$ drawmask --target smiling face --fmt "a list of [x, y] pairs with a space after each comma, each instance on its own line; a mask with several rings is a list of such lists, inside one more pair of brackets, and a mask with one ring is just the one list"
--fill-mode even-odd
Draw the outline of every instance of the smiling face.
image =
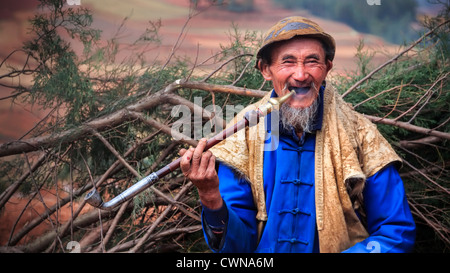
[[263, 64], [261, 68], [261, 73], [266, 80], [272, 81], [275, 91], [279, 97], [285, 95], [291, 90], [295, 90], [296, 94], [289, 99], [286, 103], [293, 108], [305, 108], [310, 106], [316, 99], [319, 93], [319, 89], [332, 67], [332, 62], [325, 59], [325, 52], [321, 42], [316, 39], [310, 38], [294, 38], [292, 39], [275, 45], [271, 51], [271, 60], [270, 64]]

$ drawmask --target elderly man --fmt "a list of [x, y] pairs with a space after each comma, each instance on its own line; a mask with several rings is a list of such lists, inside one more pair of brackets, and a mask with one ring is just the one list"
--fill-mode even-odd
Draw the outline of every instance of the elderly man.
[[351, 108], [325, 80], [332, 67], [335, 53], [335, 40], [315, 23], [303, 17], [289, 17], [278, 22], [268, 31], [263, 44], [257, 55], [257, 67], [265, 79], [273, 83], [273, 91], [260, 101], [244, 109], [232, 123], [242, 118], [244, 113], [265, 103], [272, 97], [281, 97], [291, 90], [295, 92], [278, 112], [273, 112], [257, 124], [228, 138], [208, 151], [204, 152], [206, 140], [202, 139], [195, 149], [182, 150], [181, 171], [196, 185], [203, 208], [202, 221], [206, 241], [214, 252], [403, 252], [411, 251], [415, 238], [415, 225], [406, 198], [402, 181], [396, 169], [401, 160], [373, 124]]

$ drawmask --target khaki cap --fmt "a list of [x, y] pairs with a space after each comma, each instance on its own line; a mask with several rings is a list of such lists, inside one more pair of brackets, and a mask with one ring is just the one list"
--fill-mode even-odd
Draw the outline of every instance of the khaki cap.
[[323, 30], [318, 24], [310, 20], [303, 17], [297, 16], [288, 17], [281, 20], [269, 29], [264, 36], [264, 40], [262, 45], [257, 54], [257, 65], [262, 56], [262, 52], [267, 46], [276, 42], [288, 40], [296, 36], [301, 36], [314, 37], [319, 39], [325, 43], [328, 46], [330, 55], [329, 55], [331, 62], [334, 58], [336, 45], [334, 38]]

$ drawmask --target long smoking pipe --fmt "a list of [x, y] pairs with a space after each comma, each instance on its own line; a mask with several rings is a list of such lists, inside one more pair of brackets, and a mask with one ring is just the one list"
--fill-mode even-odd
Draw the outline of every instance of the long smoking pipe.
[[[160, 179], [179, 168], [180, 166], [181, 157], [180, 157], [159, 170], [152, 173], [139, 181], [111, 200], [105, 203], [99, 193], [95, 188], [85, 196], [85, 201], [92, 206], [105, 210], [112, 210], [127, 201], [133, 198], [140, 193], [154, 184]], [[209, 139], [206, 144], [205, 151], [209, 149], [229, 136], [230, 136], [242, 129], [246, 127], [250, 127], [255, 125], [259, 122], [260, 118], [267, 115], [275, 109], [279, 109], [280, 105], [284, 103], [291, 95], [295, 94], [295, 90], [291, 90], [289, 93], [279, 98], [270, 98], [268, 102], [255, 110], [252, 110], [245, 113], [244, 118], [232, 126], [226, 129]]]

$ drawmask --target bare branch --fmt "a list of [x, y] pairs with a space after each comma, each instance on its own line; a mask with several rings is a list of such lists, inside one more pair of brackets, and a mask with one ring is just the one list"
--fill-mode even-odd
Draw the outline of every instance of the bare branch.
[[370, 120], [375, 123], [379, 123], [383, 124], [390, 125], [404, 129], [422, 134], [431, 136], [435, 136], [444, 139], [450, 139], [450, 133], [447, 133], [427, 128], [417, 126], [404, 122], [396, 121], [391, 119], [381, 118], [369, 115], [363, 115]]
[[425, 34], [413, 43], [407, 48], [386, 62], [381, 65], [366, 76], [362, 79], [357, 82], [352, 86], [344, 93], [343, 92], [342, 97], [344, 97], [354, 90], [363, 83], [369, 79], [373, 77], [374, 73], [375, 74], [390, 64], [396, 61], [403, 55], [412, 49], [418, 44], [424, 40], [425, 38], [429, 36], [441, 27], [450, 22], [450, 20], [446, 20], [438, 25], [434, 28]]

